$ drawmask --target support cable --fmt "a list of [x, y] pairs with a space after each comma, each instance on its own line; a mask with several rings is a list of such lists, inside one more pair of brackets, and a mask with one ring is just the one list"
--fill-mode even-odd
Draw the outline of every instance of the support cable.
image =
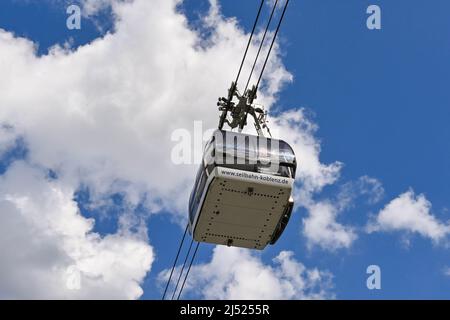
[[177, 300], [179, 300], [183, 290], [188, 276], [191, 269], [192, 265], [197, 253], [200, 243], [201, 242], [197, 242], [197, 244], [194, 253], [190, 262], [190, 264], [184, 279], [183, 282], [182, 286], [178, 295]]
[[280, 28], [282, 22], [288, 5], [290, 0], [286, 0], [285, 7], [284, 5], [283, 11], [278, 24], [273, 38], [267, 55], [263, 66], [259, 77], [256, 86], [256, 90], [258, 89], [260, 82], [266, 66], [268, 60], [275, 41]]
[[276, 0], [273, 7], [268, 21], [262, 39], [255, 59], [250, 73], [244, 90], [243, 92], [245, 93], [247, 91], [249, 84], [251, 80], [252, 75], [256, 65], [261, 51], [270, 25], [276, 8], [279, 0]]
[[170, 283], [175, 267], [179, 257], [180, 252], [186, 236], [188, 229], [188, 224], [187, 224], [181, 241], [178, 249], [174, 263], [172, 267], [170, 275], [165, 288], [162, 298], [162, 300], [164, 300]]
[[264, 0], [261, 0], [261, 1], [256, 18], [255, 19], [253, 27], [248, 41], [247, 46], [244, 53], [243, 59], [242, 59], [238, 73], [236, 77], [235, 84], [237, 87], [237, 83], [245, 61], [247, 53], [251, 43], [260, 15], [264, 2]]
[[237, 83], [239, 79], [248, 51], [259, 19], [264, 3], [264, 0], [261, 0], [257, 15], [255, 19], [251, 33], [244, 53], [238, 72], [235, 80], [232, 84], [231, 88], [229, 89], [228, 100], [227, 104], [224, 108], [220, 117], [219, 124], [218, 128], [221, 130], [222, 129], [225, 122], [228, 111], [230, 111], [231, 105], [231, 101], [233, 98], [234, 92], [236, 91], [237, 87]]
[[180, 280], [182, 277], [184, 269], [185, 269], [186, 263], [190, 254], [192, 247], [194, 239], [192, 237], [189, 248], [187, 253], [183, 264], [177, 281], [175, 288], [173, 292], [171, 300], [174, 300], [174, 298], [176, 294], [180, 281]]

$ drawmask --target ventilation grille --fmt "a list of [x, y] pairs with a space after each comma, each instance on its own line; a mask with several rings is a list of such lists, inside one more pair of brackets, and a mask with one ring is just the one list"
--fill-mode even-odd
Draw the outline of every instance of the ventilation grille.
[[[244, 194], [248, 195], [248, 191], [244, 191], [228, 188], [223, 188], [223, 186], [221, 190], [224, 191], [233, 193]], [[252, 192], [252, 196], [257, 196], [269, 198], [277, 199], [281, 198], [279, 196], [275, 196], [267, 194], [262, 193], [258, 193], [254, 192], [253, 194]]]
[[205, 233], [206, 236], [217, 237], [227, 239], [239, 240], [244, 241], [259, 242], [258, 240], [250, 239], [242, 237], [231, 236], [229, 235], [225, 235], [210, 233]]

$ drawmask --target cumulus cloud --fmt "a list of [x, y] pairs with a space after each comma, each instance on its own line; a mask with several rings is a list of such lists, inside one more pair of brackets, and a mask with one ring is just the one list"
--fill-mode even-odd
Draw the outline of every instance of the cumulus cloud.
[[[190, 293], [200, 294], [204, 299], [325, 299], [334, 298], [332, 291], [333, 286], [331, 273], [325, 271], [321, 271], [315, 268], [309, 269], [295, 259], [291, 251], [282, 251], [273, 260], [273, 264], [264, 264], [259, 256], [246, 249], [230, 248], [217, 246], [209, 263], [198, 265], [192, 268], [184, 293], [186, 296]], [[168, 275], [168, 270], [160, 274], [160, 279], [164, 280]]]
[[316, 244], [324, 249], [335, 250], [350, 247], [353, 242], [358, 237], [353, 227], [343, 225], [337, 222], [338, 208], [333, 203], [326, 201], [322, 201], [308, 205], [309, 212], [309, 216], [303, 220], [303, 231], [306, 238], [309, 249]]
[[[172, 146], [171, 133], [178, 128], [185, 128], [191, 131], [195, 120], [202, 120], [204, 129], [216, 127], [218, 114], [214, 103], [218, 95], [223, 95], [236, 71], [232, 66], [237, 66], [248, 36], [237, 24], [236, 19], [224, 19], [215, 0], [205, 21], [213, 29], [209, 39], [204, 39], [188, 27], [186, 18], [175, 10], [179, 1], [147, 1], [137, 0], [133, 2], [110, 1], [117, 18], [116, 32], [72, 52], [56, 47], [47, 56], [35, 57], [34, 44], [24, 39], [15, 38], [10, 33], [0, 32], [2, 78], [0, 85], [7, 94], [0, 96], [0, 119], [6, 119], [25, 137], [30, 148], [29, 156], [34, 162], [57, 171], [61, 179], [70, 180], [74, 186], [82, 183], [90, 186], [93, 192], [108, 193], [118, 181], [127, 186], [126, 193], [131, 199], [142, 199], [144, 194], [152, 194], [148, 199], [160, 199], [169, 210], [184, 212], [190, 184], [195, 170], [194, 166], [176, 166], [169, 160]], [[323, 165], [319, 159], [320, 145], [313, 135], [317, 128], [305, 115], [303, 110], [294, 110], [273, 118], [273, 130], [293, 145], [300, 162], [298, 180], [308, 194], [334, 182], [338, 177], [340, 164]], [[282, 65], [276, 46], [267, 68], [265, 89], [259, 95], [258, 102], [269, 108], [282, 85], [293, 78]], [[249, 56], [254, 56], [257, 47], [255, 42], [250, 49]], [[243, 70], [243, 75], [251, 68], [250, 58]], [[84, 6], [93, 8], [93, 3], [86, 1]]]
[[121, 228], [118, 233], [102, 237], [93, 232], [94, 221], [83, 217], [73, 199], [73, 190], [54, 181], [47, 181], [43, 171], [23, 162], [16, 162], [0, 180], [0, 255], [2, 259], [0, 266], [0, 298], [28, 299], [83, 298], [99, 299], [103, 298], [124, 299], [136, 299], [143, 293], [140, 284], [149, 270], [154, 259], [152, 249], [148, 244], [145, 236], [129, 232], [126, 228]]
[[297, 179], [295, 194], [296, 206], [305, 208], [309, 215], [303, 219], [303, 234], [306, 238], [311, 249], [313, 245], [319, 245], [323, 248], [333, 250], [344, 247], [349, 247], [356, 238], [356, 234], [351, 227], [346, 227], [340, 224], [336, 220], [338, 211], [331, 202], [325, 203], [318, 202], [314, 200], [314, 195], [321, 191], [325, 186], [335, 183], [339, 178], [342, 164], [338, 162], [327, 165], [321, 163], [320, 158], [321, 147], [319, 142], [315, 137], [318, 126], [308, 118], [304, 109], [292, 110], [278, 116], [273, 122], [274, 131], [279, 133], [279, 137], [289, 137], [289, 142], [293, 148], [298, 160]]
[[388, 203], [368, 225], [367, 230], [369, 233], [379, 231], [403, 231], [409, 233], [416, 233], [437, 243], [445, 239], [450, 231], [450, 226], [446, 223], [439, 221], [431, 212], [432, 205], [423, 194], [415, 195], [414, 191], [409, 190]]
[[342, 185], [338, 194], [337, 199], [340, 208], [344, 209], [349, 206], [352, 206], [355, 200], [360, 197], [365, 197], [368, 204], [375, 204], [379, 202], [383, 198], [384, 194], [384, 189], [381, 182], [377, 179], [372, 177], [367, 176], [363, 176], [355, 181], [348, 182]]
[[321, 147], [319, 140], [314, 136], [319, 127], [307, 116], [305, 109], [293, 110], [281, 114], [272, 120], [273, 130], [278, 136], [287, 139], [293, 148], [298, 160], [297, 180], [302, 192], [301, 196], [309, 200], [312, 193], [321, 191], [323, 187], [334, 183], [339, 177], [342, 164], [337, 162], [328, 165], [321, 163], [320, 158]]
[[[102, 238], [92, 232], [93, 221], [82, 218], [72, 197], [79, 186], [88, 186], [94, 198], [102, 199], [102, 195], [120, 191], [132, 207], [142, 203], [153, 213], [163, 208], [184, 217], [188, 194], [195, 170], [195, 166], [177, 166], [171, 162], [170, 155], [172, 147], [171, 134], [177, 128], [191, 129], [195, 120], [202, 120], [204, 129], [216, 127], [218, 117], [215, 102], [219, 95], [223, 95], [235, 73], [248, 37], [235, 20], [222, 18], [219, 6], [213, 1], [205, 22], [212, 31], [206, 40], [189, 27], [186, 18], [177, 11], [178, 0], [134, 1], [83, 1], [88, 16], [110, 4], [116, 20], [114, 31], [75, 50], [54, 46], [47, 55], [37, 56], [35, 43], [0, 29], [0, 124], [8, 124], [2, 128], [1, 148], [6, 151], [17, 137], [21, 137], [28, 148], [27, 161], [33, 167], [51, 169], [56, 173], [57, 182], [48, 182], [46, 177], [23, 165], [10, 168], [2, 182], [2, 226], [6, 227], [2, 244], [16, 240], [22, 254], [4, 247], [2, 254], [2, 266], [1, 276], [3, 297], [110, 297], [137, 298], [142, 293], [139, 284], [153, 261], [150, 245], [139, 235], [123, 231]], [[268, 107], [273, 103], [275, 94], [291, 77], [282, 64], [276, 47], [266, 73], [275, 75], [266, 79], [258, 100]], [[73, 286], [78, 287], [79, 277], [81, 282], [80, 290], [67, 290], [65, 284], [67, 273]], [[17, 180], [25, 179], [29, 175], [31, 180], [21, 184], [20, 190], [13, 189]], [[249, 54], [255, 54], [257, 46], [253, 43]], [[249, 60], [243, 68], [248, 71], [252, 65]], [[18, 226], [24, 226], [23, 233]]]
[[[21, 193], [2, 200], [9, 212], [16, 212], [24, 224], [41, 228], [34, 238], [39, 248], [49, 248], [43, 256], [62, 260], [39, 263], [33, 252], [25, 250], [19, 261], [13, 252], [5, 251], [5, 256], [30, 267], [26, 271], [33, 275], [32, 270], [43, 277], [36, 276], [35, 294], [47, 295], [56, 296], [58, 292], [67, 297], [94, 297], [100, 280], [114, 276], [118, 280], [105, 285], [110, 295], [134, 298], [140, 295], [139, 282], [152, 262], [151, 247], [135, 234], [119, 233], [101, 239], [92, 232], [92, 221], [81, 218], [72, 199], [77, 188], [87, 185], [94, 199], [116, 192], [121, 192], [132, 207], [143, 203], [151, 213], [162, 209], [175, 213], [177, 222], [184, 219], [188, 196], [196, 168], [192, 165], [176, 165], [171, 160], [171, 152], [174, 145], [171, 136], [175, 129], [184, 128], [192, 132], [194, 121], [202, 120], [204, 130], [216, 127], [219, 118], [215, 104], [218, 96], [224, 95], [236, 70], [249, 36], [234, 19], [221, 16], [218, 3], [211, 0], [211, 8], [203, 22], [210, 32], [205, 39], [200, 31], [189, 27], [185, 16], [177, 11], [178, 0], [93, 1], [83, 0], [85, 14], [92, 15], [110, 5], [115, 18], [115, 31], [75, 50], [54, 46], [47, 55], [37, 57], [34, 43], [0, 29], [0, 124], [8, 124], [8, 130], [1, 127], [0, 152], [11, 147], [11, 143], [20, 136], [28, 148], [27, 161], [34, 166], [55, 170], [59, 182], [53, 186], [43, 175], [34, 175], [33, 183], [23, 185]], [[322, 232], [345, 248], [355, 239], [352, 228], [336, 223], [337, 210], [325, 215], [326, 222], [318, 221], [315, 214], [325, 207], [315, 202], [312, 197], [326, 186], [337, 182], [342, 165], [338, 162], [323, 165], [320, 160], [320, 142], [314, 136], [318, 128], [302, 109], [284, 112], [271, 118], [271, 130], [292, 145], [299, 160], [296, 196], [297, 204], [309, 210], [313, 232], [304, 232], [309, 237]], [[257, 102], [270, 109], [283, 85], [292, 80], [292, 76], [283, 66], [277, 45], [275, 45]], [[285, 275], [287, 280], [312, 282], [309, 273], [289, 256], [284, 256], [276, 269], [258, 264], [258, 258], [241, 253], [252, 265], [270, 278], [274, 270], [285, 272], [283, 263], [287, 261], [301, 271], [301, 278]], [[45, 289], [44, 283], [55, 281], [55, 287], [61, 287], [59, 274], [65, 274], [67, 267], [70, 274], [81, 272], [82, 288], [78, 293]], [[279, 297], [300, 297], [309, 285], [298, 291], [289, 288], [287, 281], [277, 284], [280, 289]], [[133, 262], [142, 267], [119, 275], [113, 267], [116, 260]], [[61, 234], [74, 233], [81, 242], [69, 241], [55, 247], [52, 239]], [[76, 217], [77, 224], [60, 226], [57, 222], [63, 209]], [[8, 184], [23, 176], [18, 169], [10, 169], [3, 183], [6, 191]], [[31, 191], [26, 204], [34, 214], [21, 214], [21, 198]], [[20, 269], [5, 263], [1, 277], [7, 281], [8, 275]], [[49, 191], [44, 196], [32, 187], [40, 182], [43, 190], [57, 190], [58, 197]], [[144, 252], [148, 260], [135, 262], [135, 252]], [[6, 293], [22, 292], [9, 282]], [[69, 249], [73, 244], [82, 255], [74, 257]], [[250, 58], [244, 66], [243, 75], [250, 70], [252, 62]], [[46, 273], [49, 265], [59, 268], [53, 275]], [[256, 55], [256, 42], [250, 46], [249, 56]], [[45, 217], [45, 228], [38, 220], [40, 213]], [[131, 288], [119, 294], [111, 288]], [[15, 238], [14, 233], [10, 227], [9, 238]], [[327, 246], [330, 241], [319, 241]], [[44, 202], [46, 197], [55, 201]], [[89, 250], [91, 261], [86, 257]], [[120, 257], [116, 251], [123, 251]]]
[[124, 1], [122, 0], [81, 0], [80, 2], [82, 6], [83, 10], [83, 12], [86, 16], [90, 16], [93, 15], [117, 2]]
[[373, 204], [381, 200], [384, 194], [384, 190], [380, 181], [374, 178], [363, 176], [358, 179], [344, 184], [340, 186], [340, 190], [335, 199], [329, 199], [317, 201], [308, 200], [305, 205], [310, 215], [303, 219], [303, 233], [307, 240], [307, 245], [310, 249], [314, 246], [318, 246], [323, 249], [332, 250], [336, 250], [344, 248], [349, 248], [358, 237], [356, 228], [352, 226], [347, 226], [338, 222], [338, 216], [349, 208], [354, 206], [356, 199], [364, 196], [369, 204]]
[[[175, 10], [178, 1], [149, 1], [137, 0], [132, 2], [113, 1], [112, 6], [117, 17], [116, 32], [79, 48], [74, 52], [55, 47], [48, 56], [38, 57], [34, 54], [34, 44], [27, 40], [15, 38], [12, 34], [0, 30], [0, 67], [2, 71], [0, 86], [5, 94], [0, 97], [0, 119], [8, 121], [25, 137], [30, 149], [30, 157], [34, 162], [57, 171], [60, 177], [75, 185], [83, 183], [100, 193], [108, 193], [115, 182], [128, 183], [127, 193], [131, 198], [140, 199], [146, 194], [151, 194], [151, 199], [161, 199], [169, 209], [184, 212], [186, 201], [172, 199], [186, 199], [195, 166], [176, 166], [169, 160], [172, 146], [171, 133], [178, 128], [185, 128], [191, 131], [195, 120], [202, 120], [204, 129], [216, 127], [218, 117], [215, 102], [219, 95], [223, 95], [235, 73], [248, 35], [238, 27], [235, 20], [223, 18], [213, 9], [207, 19], [214, 29], [205, 46], [199, 46], [204, 40], [188, 27], [186, 18]], [[282, 65], [276, 50], [266, 74], [276, 73], [282, 76], [268, 81], [269, 92], [260, 94], [260, 101], [269, 106], [273, 100], [272, 93], [291, 77]], [[252, 46], [251, 51], [255, 53], [256, 47]]]
[[306, 238], [308, 247], [312, 249], [316, 245], [323, 249], [332, 251], [344, 248], [349, 248], [357, 238], [356, 228], [338, 222], [338, 215], [354, 204], [356, 199], [363, 196], [367, 198], [370, 204], [376, 203], [382, 198], [384, 191], [381, 182], [371, 177], [363, 176], [356, 180], [342, 185], [335, 199], [316, 200], [315, 197], [325, 186], [334, 184], [339, 178], [343, 163], [337, 162], [325, 164], [320, 161], [320, 155], [321, 149], [320, 142], [315, 136], [318, 127], [307, 115], [305, 109], [287, 111], [274, 119], [271, 124], [280, 137], [288, 137], [297, 157], [298, 162], [297, 179], [295, 194], [296, 206], [305, 208], [308, 214], [303, 220], [302, 229], [302, 234]]

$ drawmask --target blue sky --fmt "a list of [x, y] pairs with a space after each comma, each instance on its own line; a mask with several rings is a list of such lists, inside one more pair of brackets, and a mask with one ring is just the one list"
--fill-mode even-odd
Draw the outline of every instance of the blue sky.
[[[450, 3], [444, 0], [424, 1], [351, 0], [347, 1], [319, 0], [296, 0], [291, 2], [280, 36], [282, 62], [294, 78], [277, 96], [276, 113], [294, 107], [306, 107], [320, 129], [316, 133], [321, 145], [321, 160], [324, 164], [339, 161], [344, 164], [339, 181], [315, 196], [317, 200], [335, 197], [342, 185], [366, 175], [381, 181], [385, 192], [377, 204], [368, 204], [364, 197], [357, 198], [352, 206], [339, 215], [339, 223], [355, 226], [359, 231], [357, 240], [348, 248], [331, 251], [318, 247], [308, 248], [300, 227], [306, 214], [304, 209], [297, 210], [279, 242], [261, 253], [261, 261], [268, 264], [282, 250], [294, 251], [296, 258], [307, 266], [327, 270], [333, 274], [334, 292], [338, 299], [450, 298], [450, 278], [443, 273], [450, 264], [450, 252], [445, 244], [437, 244], [415, 233], [385, 232], [367, 234], [363, 230], [371, 214], [376, 214], [392, 200], [412, 188], [416, 194], [424, 194], [432, 204], [432, 214], [443, 223], [449, 220], [450, 168], [450, 130], [447, 122], [450, 117], [450, 59]], [[112, 28], [111, 10], [103, 10], [95, 19], [83, 19], [83, 29], [70, 31], [63, 27], [66, 19], [65, 6], [57, 3], [5, 0], [0, 3], [0, 28], [39, 43], [38, 55], [46, 54], [49, 47], [73, 38], [74, 48], [88, 43]], [[146, 220], [149, 240], [155, 251], [156, 258], [144, 282], [142, 299], [160, 299], [162, 285], [155, 280], [159, 273], [170, 266], [183, 230], [169, 213], [149, 216]], [[115, 232], [123, 206], [120, 193], [109, 195], [114, 205], [90, 211], [89, 187], [80, 187], [75, 198], [84, 216], [96, 218], [95, 231], [105, 235]], [[223, 15], [235, 18], [246, 31], [250, 31], [256, 8], [256, 1], [221, 1]], [[186, 0], [180, 8], [187, 16], [193, 29], [209, 8], [207, 1]], [[382, 272], [382, 290], [368, 290], [366, 286], [366, 267], [372, 264], [380, 265]], [[366, 8], [372, 3], [382, 8], [382, 30], [366, 29]], [[0, 158], [0, 174], [4, 173], [11, 160], [27, 157], [22, 144]], [[213, 246], [202, 245], [197, 262], [207, 262], [211, 258]], [[138, 206], [133, 212], [144, 215], [145, 209]], [[407, 247], [404, 243], [405, 236], [411, 241]], [[229, 68], [237, 68], [239, 60]], [[98, 20], [104, 29], [99, 31]], [[263, 15], [269, 14], [267, 6]]]

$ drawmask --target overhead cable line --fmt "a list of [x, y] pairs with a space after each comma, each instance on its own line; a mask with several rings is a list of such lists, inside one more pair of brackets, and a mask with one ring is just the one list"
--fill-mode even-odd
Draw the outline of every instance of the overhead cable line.
[[237, 76], [236, 77], [235, 84], [236, 86], [239, 79], [240, 75], [240, 74], [242, 70], [244, 62], [245, 62], [246, 56], [252, 40], [260, 15], [264, 2], [264, 0], [261, 0], [261, 1], [256, 18], [255, 19], [251, 33], [245, 50], [240, 66]]
[[269, 134], [271, 137], [270, 131], [267, 126], [264, 113], [259, 119], [255, 115], [255, 110], [252, 106], [253, 100], [256, 99], [258, 88], [269, 58], [278, 33], [283, 19], [289, 2], [289, 0], [286, 0], [283, 10], [276, 29], [271, 43], [258, 79], [256, 86], [253, 86], [253, 88], [247, 92], [247, 88], [250, 80], [259, 55], [261, 49], [263, 45], [267, 31], [271, 21], [278, 2], [277, 0], [274, 4], [262, 41], [261, 41], [257, 56], [254, 62], [246, 87], [244, 91], [244, 96], [249, 100], [246, 100], [250, 103], [246, 105], [245, 108], [244, 116], [240, 119], [239, 128], [241, 132], [246, 124], [248, 114], [252, 110], [255, 121], [255, 126], [257, 130], [259, 136], [258, 126], [263, 125], [263, 127], [267, 128]]
[[182, 286], [178, 295], [177, 300], [179, 300], [183, 290], [188, 276], [192, 266], [194, 260], [198, 250], [200, 243], [201, 242], [197, 242], [197, 244], [194, 253], [190, 262], [190, 264], [184, 279]]
[[162, 297], [162, 300], [164, 300], [170, 283], [175, 267], [179, 257], [180, 252], [186, 236], [188, 229], [188, 224], [187, 224], [181, 241], [178, 249], [174, 263], [168, 280]]
[[282, 22], [288, 5], [290, 0], [286, 0], [286, 2], [278, 24], [274, 35], [272, 41], [267, 55], [259, 77], [256, 86], [256, 90], [258, 89], [262, 76], [265, 70], [266, 65], [268, 60], [275, 41], [280, 28]]
[[[223, 111], [219, 123], [219, 129], [222, 129], [226, 116], [232, 105], [231, 101], [236, 91], [239, 78], [257, 25], [264, 4], [264, 0], [261, 1], [253, 26], [239, 69], [235, 80], [229, 90], [228, 99], [220, 98], [219, 101], [224, 101]], [[266, 57], [259, 76], [256, 86], [253, 87], [252, 92], [252, 96], [255, 97], [273, 47], [290, 0], [286, 0], [283, 10], [276, 29]], [[269, 28], [275, 11], [279, 1], [280, 0], [276, 0], [273, 7], [260, 44], [258, 51], [245, 87], [244, 94], [246, 92], [260, 54]], [[183, 245], [188, 229], [189, 223], [186, 228], [179, 246], [176, 257], [169, 276], [162, 298], [163, 301], [166, 295]], [[189, 266], [183, 280], [181, 288], [176, 299], [179, 300], [181, 296], [189, 274], [199, 248], [200, 242], [197, 242], [195, 250], [190, 261]], [[174, 299], [182, 276], [193, 245], [194, 238], [192, 238], [191, 242], [182, 267], [174, 290], [172, 296], [172, 300]], [[247, 116], [248, 110], [245, 110], [245, 120]]]
[[246, 92], [248, 87], [251, 80], [252, 75], [256, 65], [262, 48], [266, 37], [266, 35], [270, 25], [275, 11], [279, 0], [276, 0], [273, 7], [268, 21], [260, 44], [259, 48], [250, 73], [244, 90], [244, 94]]
[[194, 239], [192, 237], [188, 251], [185, 257], [185, 259], [180, 272], [175, 288], [173, 292], [171, 300], [174, 300], [175, 295], [177, 291], [179, 284], [183, 274], [184, 268], [185, 270], [186, 263], [190, 254], [192, 247]]
[[226, 118], [227, 113], [229, 108], [231, 108], [231, 101], [236, 90], [238, 81], [249, 49], [255, 30], [264, 4], [264, 0], [261, 0], [258, 10], [248, 42], [241, 62], [235, 81], [233, 82], [231, 87], [229, 90], [228, 94], [227, 105], [223, 111], [220, 117], [219, 124], [219, 129], [222, 129], [223, 126]]

